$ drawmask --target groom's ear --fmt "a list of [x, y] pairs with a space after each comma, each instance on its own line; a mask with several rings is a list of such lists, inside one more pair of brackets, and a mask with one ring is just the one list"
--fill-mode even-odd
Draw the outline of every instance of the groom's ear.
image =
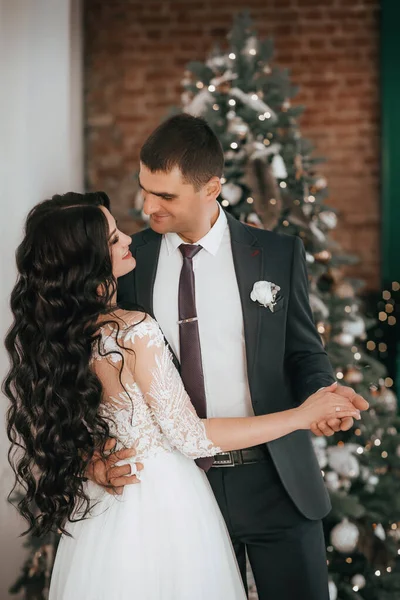
[[210, 179], [207, 184], [206, 184], [204, 189], [207, 200], [216, 200], [219, 195], [220, 195], [221, 191], [221, 182], [219, 177], [215, 176]]

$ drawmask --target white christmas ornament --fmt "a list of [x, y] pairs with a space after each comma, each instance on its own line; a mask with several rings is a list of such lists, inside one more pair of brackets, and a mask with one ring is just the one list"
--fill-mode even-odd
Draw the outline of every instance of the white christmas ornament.
[[312, 441], [314, 448], [326, 448], [327, 446], [327, 441], [325, 437], [323, 436], [319, 437], [315, 436], [312, 439]]
[[329, 600], [337, 600], [337, 595], [338, 593], [337, 588], [335, 584], [332, 580], [330, 580], [328, 585], [329, 591]]
[[359, 537], [359, 531], [356, 525], [348, 521], [345, 517], [341, 522], [334, 527], [331, 532], [331, 543], [337, 551], [344, 553], [350, 553], [354, 551], [356, 547]]
[[380, 394], [377, 399], [378, 405], [383, 406], [387, 412], [393, 413], [397, 411], [397, 400], [396, 396], [390, 388], [383, 387]]
[[362, 317], [357, 316], [354, 320], [348, 320], [343, 322], [343, 326], [342, 331], [345, 333], [353, 335], [355, 337], [361, 337], [365, 335], [365, 323]]
[[364, 576], [361, 574], [357, 574], [352, 577], [351, 582], [352, 586], [356, 586], [358, 589], [362, 589], [365, 585], [366, 584], [366, 580]]
[[324, 211], [320, 213], [319, 217], [321, 221], [324, 225], [330, 229], [334, 229], [337, 225], [337, 215], [332, 211]]
[[276, 179], [286, 179], [288, 175], [284, 161], [281, 155], [279, 154], [275, 154], [272, 160], [272, 170], [274, 175]]
[[382, 542], [383, 541], [386, 539], [386, 534], [384, 529], [381, 523], [378, 523], [374, 529], [374, 535], [379, 538]]
[[343, 332], [334, 337], [333, 340], [337, 343], [342, 346], [347, 346], [345, 347], [351, 346], [354, 344], [355, 338], [352, 334]]
[[344, 446], [337, 446], [329, 447], [327, 451], [328, 453], [328, 458], [329, 466], [341, 476], [345, 478], [350, 478], [350, 479], [358, 477], [360, 470], [359, 463], [354, 455], [347, 449], [345, 444]]
[[227, 183], [222, 186], [222, 196], [232, 205], [236, 205], [240, 200], [243, 194], [243, 191], [241, 187], [233, 183]]
[[330, 491], [336, 491], [340, 488], [340, 483], [338, 474], [334, 471], [328, 471], [325, 475], [325, 483], [327, 487]]

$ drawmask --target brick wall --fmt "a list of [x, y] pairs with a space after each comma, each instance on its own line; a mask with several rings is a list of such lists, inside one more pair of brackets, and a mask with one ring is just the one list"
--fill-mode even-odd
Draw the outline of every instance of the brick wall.
[[341, 211], [336, 237], [344, 248], [359, 255], [362, 263], [352, 271], [366, 280], [369, 287], [379, 287], [380, 250], [379, 167], [379, 93], [378, 84], [379, 0], [248, 0], [244, 3], [233, 0], [85, 0], [86, 143], [87, 183], [89, 188], [106, 190], [112, 198], [115, 212], [127, 231], [133, 228], [126, 216], [132, 203], [133, 174], [137, 166], [140, 145], [172, 105], [179, 103], [184, 66], [191, 60], [203, 60], [214, 43], [224, 44], [234, 13], [249, 8], [260, 36], [269, 35], [275, 39], [277, 63], [291, 70], [293, 81], [302, 87], [297, 102], [306, 104], [307, 110], [302, 119], [302, 133], [315, 142], [319, 154], [325, 155], [329, 161], [321, 167], [329, 182], [331, 193], [330, 203]]

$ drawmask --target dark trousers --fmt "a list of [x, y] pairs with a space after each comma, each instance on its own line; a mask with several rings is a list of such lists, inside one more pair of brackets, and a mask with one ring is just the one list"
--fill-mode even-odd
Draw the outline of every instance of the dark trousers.
[[299, 512], [283, 487], [271, 458], [267, 455], [267, 462], [230, 467], [214, 467], [209, 470], [208, 477], [230, 534], [246, 589], [246, 550], [252, 568], [258, 592], [259, 600], [329, 600], [325, 542], [321, 521], [310, 521]]

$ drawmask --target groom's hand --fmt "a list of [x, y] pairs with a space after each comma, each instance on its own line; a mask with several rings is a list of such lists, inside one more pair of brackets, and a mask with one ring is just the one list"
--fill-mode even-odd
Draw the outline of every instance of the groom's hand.
[[[352, 427], [354, 422], [351, 416], [343, 419], [333, 419], [316, 423], [311, 426], [311, 431], [317, 436], [332, 436], [335, 432], [342, 431], [348, 431]], [[361, 396], [355, 392], [352, 388], [335, 383], [324, 389], [328, 392], [333, 392], [349, 399], [358, 410], [363, 411], [368, 409], [369, 405], [367, 401]]]
[[[105, 445], [105, 450], [111, 452], [107, 458], [103, 458], [100, 453], [96, 451], [86, 471], [86, 477], [97, 484], [104, 488], [108, 493], [113, 494], [122, 495], [124, 485], [135, 484], [140, 482], [136, 475], [131, 475], [131, 464], [116, 466], [117, 462], [133, 457], [136, 453], [135, 449], [131, 448], [121, 450], [113, 452], [116, 443], [116, 439], [109, 439]], [[140, 463], [136, 463], [137, 470], [140, 471], [145, 467]]]

